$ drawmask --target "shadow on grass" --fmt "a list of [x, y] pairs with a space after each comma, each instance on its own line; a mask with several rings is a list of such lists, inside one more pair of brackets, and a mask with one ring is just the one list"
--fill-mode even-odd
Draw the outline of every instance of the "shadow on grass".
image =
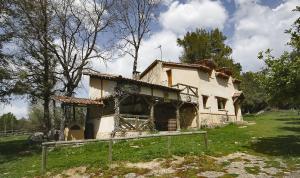
[[300, 127], [289, 127], [285, 126], [287, 127], [280, 127], [280, 129], [287, 131], [296, 132], [294, 133], [300, 132]]
[[286, 121], [284, 122], [289, 121], [290, 121], [294, 122], [292, 121], [296, 122], [300, 122], [300, 117], [298, 118], [287, 118], [283, 117], [285, 118], [278, 118], [274, 120], [281, 121]]
[[5, 163], [3, 162], [8, 162], [13, 160], [18, 159], [21, 157], [28, 156], [32, 155], [32, 154], [41, 152], [40, 144], [29, 144], [27, 140], [10, 140], [12, 141], [0, 142], [0, 164]]
[[251, 149], [258, 153], [261, 153], [273, 156], [300, 156], [300, 136], [298, 135], [284, 135], [286, 136], [268, 137], [264, 138], [260, 138], [257, 142], [251, 143], [250, 148]]
[[285, 124], [296, 125], [300, 125], [300, 121], [288, 121], [290, 122], [285, 122]]

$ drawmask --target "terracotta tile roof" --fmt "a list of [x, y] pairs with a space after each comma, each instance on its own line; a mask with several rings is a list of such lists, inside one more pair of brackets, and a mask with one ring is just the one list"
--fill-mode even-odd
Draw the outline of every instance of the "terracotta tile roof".
[[150, 87], [163, 89], [168, 90], [176, 91], [177, 92], [182, 91], [179, 89], [170, 87], [156, 84], [154, 84], [147, 82], [139, 80], [128, 78], [124, 77], [120, 75], [107, 74], [94, 71], [86, 71], [88, 72], [83, 72], [84, 75], [88, 75], [94, 77], [108, 80], [121, 81], [125, 81], [131, 83], [137, 84], [142, 86], [146, 86]]
[[233, 78], [233, 83], [241, 83], [242, 81], [238, 79]]
[[212, 70], [213, 69], [209, 67], [201, 64], [193, 63], [195, 64], [184, 63], [168, 62], [159, 60], [155, 60], [152, 64], [147, 67], [140, 75], [140, 77], [142, 77], [148, 73], [154, 66], [160, 62], [161, 62], [163, 66], [175, 67], [192, 68], [197, 69], [207, 72], [211, 72]]
[[162, 62], [163, 66], [168, 66], [181, 67], [190, 68], [194, 68], [198, 69], [203, 70], [206, 72], [210, 72], [212, 70], [211, 68], [204, 65], [198, 64], [181, 63], [169, 62], [163, 62], [163, 64]]
[[215, 71], [220, 72], [227, 74], [226, 75], [232, 76], [230, 75], [232, 75], [232, 71], [228, 68], [226, 67], [222, 67], [224, 68], [220, 68]]
[[219, 77], [226, 79], [229, 79], [230, 76], [225, 73], [221, 72], [216, 72], [216, 76]]
[[88, 105], [103, 105], [103, 103], [102, 102], [90, 99], [84, 98], [66, 97], [68, 96], [52, 96], [52, 99], [59, 101], [63, 103], [71, 104]]
[[201, 59], [203, 60], [199, 60], [194, 63], [196, 64], [200, 64], [208, 67], [212, 69], [215, 69], [217, 65], [215, 63], [212, 59]]

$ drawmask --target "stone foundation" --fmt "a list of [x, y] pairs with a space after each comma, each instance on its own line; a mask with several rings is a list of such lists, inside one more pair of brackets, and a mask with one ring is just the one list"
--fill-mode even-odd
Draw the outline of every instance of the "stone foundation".
[[231, 123], [241, 122], [242, 121], [242, 117], [238, 118], [234, 115], [230, 115], [214, 114], [200, 114], [200, 122], [202, 127], [213, 127], [226, 124]]

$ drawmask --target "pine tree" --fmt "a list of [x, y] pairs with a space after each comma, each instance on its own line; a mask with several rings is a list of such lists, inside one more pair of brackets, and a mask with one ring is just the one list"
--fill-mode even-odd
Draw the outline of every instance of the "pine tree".
[[180, 58], [181, 62], [190, 63], [194, 63], [200, 60], [207, 59], [212, 59], [216, 63], [218, 67], [226, 67], [230, 68], [233, 72], [234, 76], [240, 78], [240, 73], [242, 69], [241, 65], [238, 63], [234, 63], [233, 59], [230, 56], [233, 50], [229, 46], [225, 44], [225, 40], [227, 39], [219, 29], [214, 29], [210, 31], [203, 29], [196, 29], [196, 32], [189, 32], [181, 39], [176, 39], [179, 46], [183, 47], [183, 53]]

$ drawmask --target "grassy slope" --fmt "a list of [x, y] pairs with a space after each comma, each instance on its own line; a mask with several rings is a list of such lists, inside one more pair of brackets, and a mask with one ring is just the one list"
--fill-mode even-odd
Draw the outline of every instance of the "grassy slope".
[[[245, 120], [257, 122], [256, 124], [244, 128], [234, 125], [230, 125], [222, 128], [212, 129], [209, 130], [209, 150], [205, 151], [203, 143], [203, 138], [199, 136], [184, 136], [172, 138], [172, 154], [181, 155], [198, 155], [206, 153], [215, 156], [227, 154], [238, 151], [245, 151], [254, 154], [261, 154], [273, 158], [281, 157], [285, 159], [293, 165], [297, 162], [300, 155], [300, 139], [299, 135], [300, 131], [300, 118], [295, 112], [285, 111], [279, 112], [269, 112], [256, 117], [254, 116], [245, 117]], [[39, 147], [28, 145], [23, 137], [16, 137], [14, 138], [0, 138], [0, 177], [17, 177], [38, 175], [40, 170], [40, 162], [41, 156]], [[67, 168], [84, 165], [91, 167], [100, 167], [104, 170], [107, 166], [107, 153], [108, 147], [107, 143], [97, 143], [74, 148], [67, 147], [57, 148], [49, 152], [47, 169], [53, 172], [60, 171]], [[156, 138], [154, 139], [145, 139], [128, 142], [124, 141], [114, 144], [113, 157], [114, 161], [130, 161], [134, 162], [141, 161], [145, 161], [160, 157], [164, 158], [168, 157], [166, 146], [167, 142], [167, 138]], [[138, 149], [131, 146], [138, 146]]]

